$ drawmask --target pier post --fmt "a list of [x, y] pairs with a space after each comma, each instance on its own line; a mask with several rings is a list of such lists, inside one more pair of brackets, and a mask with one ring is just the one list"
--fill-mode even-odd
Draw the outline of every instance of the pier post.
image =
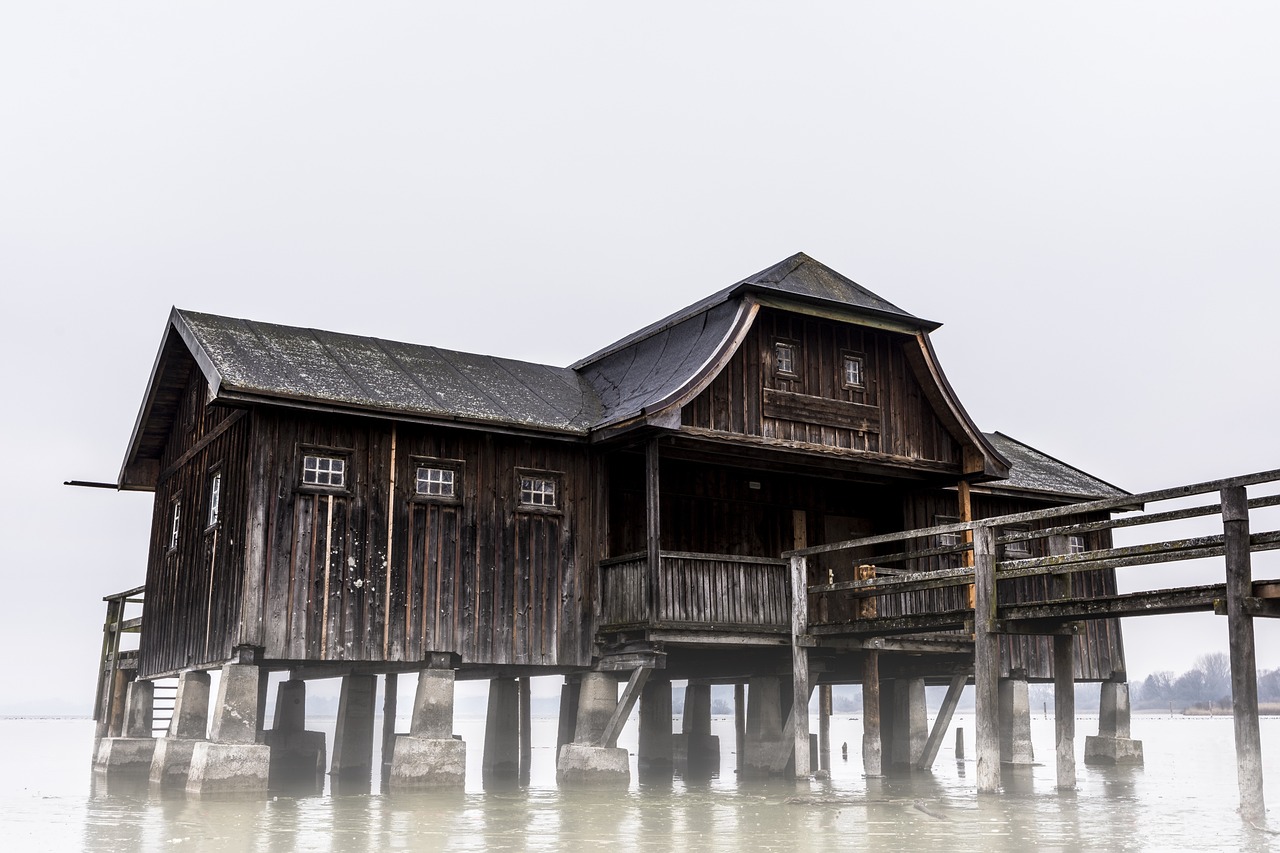
[[342, 681], [331, 765], [331, 785], [338, 786], [348, 793], [367, 791], [371, 787], [372, 781], [376, 694], [376, 675], [359, 674], [344, 676]]
[[928, 736], [928, 724], [926, 702], [925, 683], [923, 678], [895, 679], [892, 683], [892, 720], [891, 765], [902, 767], [915, 767], [923, 755]]
[[772, 763], [779, 750], [783, 734], [783, 721], [781, 711], [781, 680], [775, 676], [762, 676], [749, 679], [747, 699], [747, 744], [743, 773], [750, 775], [768, 775], [772, 770]]
[[270, 748], [270, 787], [304, 787], [318, 792], [323, 789], [323, 777], [327, 752], [324, 733], [319, 731], [307, 731], [305, 722], [306, 706], [306, 682], [300, 679], [291, 679], [278, 684], [272, 729], [264, 733], [264, 741]]
[[643, 688], [640, 700], [640, 721], [637, 762], [638, 774], [642, 780], [655, 781], [670, 780], [673, 774], [672, 687], [670, 680], [663, 678], [650, 678]]
[[734, 683], [735, 754], [735, 770], [740, 773], [744, 766], [746, 747], [746, 686], [743, 682]]
[[465, 782], [466, 744], [453, 736], [455, 673], [451, 667], [436, 667], [419, 671], [409, 735], [396, 735], [389, 777], [389, 786], [394, 789], [417, 788], [462, 788]]
[[396, 734], [395, 730], [398, 700], [398, 676], [395, 672], [384, 675], [382, 736], [381, 743], [381, 779], [384, 785], [389, 784], [390, 770], [392, 766]]
[[520, 766], [520, 735], [519, 686], [516, 679], [506, 678], [490, 679], [489, 686], [486, 723], [482, 762], [482, 773], [485, 784], [498, 783], [510, 784], [518, 781]]
[[532, 751], [532, 743], [531, 720], [532, 716], [531, 701], [531, 678], [525, 677], [518, 680], [519, 752], [519, 780], [521, 784], [527, 784], [529, 780]]
[[862, 751], [864, 770], [864, 775], [868, 777], [878, 777], [883, 774], [880, 702], [879, 654], [875, 651], [865, 652], [862, 683], [863, 713], [863, 730]]
[[625, 749], [598, 745], [612, 718], [618, 703], [616, 679], [606, 673], [590, 672], [583, 675], [579, 692], [574, 741], [560, 747], [557, 760], [557, 780], [559, 784], [628, 785], [630, 780], [629, 756]]
[[95, 758], [95, 770], [110, 776], [149, 776], [157, 741], [152, 732], [154, 690], [152, 681], [134, 680], [128, 682], [124, 707], [124, 718], [121, 736], [103, 738], [99, 744]]
[[186, 789], [188, 794], [265, 793], [268, 788], [270, 765], [270, 748], [258, 740], [261, 723], [259, 715], [261, 683], [259, 666], [249, 663], [229, 663], [222, 667], [209, 740], [196, 743], [192, 753]]
[[[1074, 672], [1075, 638], [1074, 634], [1057, 634], [1052, 637], [1053, 654], [1056, 788], [1060, 790], [1074, 790], [1077, 786], [1077, 771], [1075, 753], [1075, 676]], [[1057, 600], [1070, 600], [1072, 583], [1070, 574], [1056, 574], [1051, 579], [1051, 596]], [[1050, 555], [1061, 555], [1069, 553], [1069, 545], [1064, 534], [1048, 537]]]
[[995, 575], [996, 554], [995, 531], [991, 526], [979, 525], [973, 529], [973, 543], [975, 570], [974, 597], [975, 603], [974, 618], [976, 729], [977, 793], [997, 793], [1001, 783], [998, 686], [1000, 667], [999, 637], [992, 630], [997, 611]]
[[168, 788], [185, 788], [192, 755], [196, 742], [205, 740], [208, 726], [208, 712], [211, 678], [205, 671], [187, 671], [179, 676], [172, 717], [166, 736], [157, 741], [150, 768], [150, 783], [153, 787]]
[[1249, 514], [1246, 488], [1239, 486], [1225, 489], [1221, 492], [1225, 545], [1227, 612], [1232, 688], [1233, 713], [1241, 816], [1246, 820], [1255, 822], [1265, 820], [1265, 810], [1257, 687], [1255, 640], [1253, 618], [1246, 607], [1246, 601], [1253, 596], [1250, 549]]
[[581, 684], [579, 676], [566, 676], [561, 691], [558, 719], [556, 753], [558, 757], [561, 746], [574, 741], [575, 737], [577, 709]]
[[818, 757], [819, 771], [829, 773], [831, 768], [830, 741], [830, 720], [832, 712], [832, 685], [823, 683], [819, 688], [819, 712], [818, 723], [819, 727], [818, 738]]
[[719, 770], [720, 754], [718, 736], [711, 735], [711, 687], [708, 682], [690, 679], [685, 688], [681, 735], [675, 738], [677, 755], [683, 755], [684, 773], [695, 778], [707, 778]]
[[1035, 763], [1031, 738], [1030, 712], [1028, 684], [1024, 672], [1018, 671], [1013, 677], [999, 680], [1000, 747], [1002, 764], [1026, 766]]
[[1129, 689], [1122, 673], [1113, 673], [1112, 680], [1101, 684], [1098, 736], [1086, 736], [1084, 762], [1088, 765], [1143, 765], [1143, 751], [1141, 741], [1131, 739], [1131, 723]]

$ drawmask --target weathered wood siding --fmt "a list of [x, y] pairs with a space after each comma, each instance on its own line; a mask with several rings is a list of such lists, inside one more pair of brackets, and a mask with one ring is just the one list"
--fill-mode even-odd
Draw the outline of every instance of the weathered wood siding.
[[[250, 419], [243, 410], [205, 405], [207, 387], [197, 371], [190, 371], [161, 460], [161, 472], [155, 495], [146, 582], [145, 627], [140, 640], [140, 674], [145, 677], [184, 668], [225, 661], [230, 655], [240, 612], [240, 594], [245, 547]], [[214, 473], [221, 473], [218, 521], [210, 526], [210, 484]], [[171, 546], [174, 503], [181, 504], [176, 548]]]
[[[267, 456], [271, 487], [267, 495], [258, 632], [268, 660], [416, 661], [431, 652], [455, 652], [468, 664], [582, 665], [589, 662], [595, 548], [590, 536], [594, 479], [585, 445], [391, 424], [375, 420], [263, 411], [258, 420], [258, 452]], [[348, 459], [348, 486], [340, 491], [300, 485], [301, 458], [307, 449]], [[453, 502], [415, 496], [415, 472], [419, 461], [442, 460], [457, 463], [458, 498]], [[554, 473], [559, 485], [559, 507], [554, 511], [528, 510], [519, 506], [519, 470]]]
[[[916, 346], [913, 338], [865, 327], [767, 309], [761, 311], [736, 355], [707, 388], [683, 409], [682, 423], [688, 427], [826, 447], [864, 451], [959, 466], [961, 448], [934, 413], [904, 355], [903, 346]], [[793, 342], [797, 348], [795, 377], [779, 376], [774, 369], [775, 341]], [[844, 353], [862, 356], [865, 376], [863, 388], [844, 388], [842, 368]]]

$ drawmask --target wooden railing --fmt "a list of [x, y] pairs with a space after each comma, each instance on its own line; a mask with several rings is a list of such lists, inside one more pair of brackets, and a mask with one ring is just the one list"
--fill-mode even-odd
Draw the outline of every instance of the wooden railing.
[[[121, 650], [122, 634], [141, 632], [141, 606], [143, 602], [144, 586], [131, 589], [104, 597], [107, 606], [94, 707], [94, 719], [97, 723], [95, 736], [119, 735], [122, 727], [125, 684], [127, 670], [136, 669], [136, 650]], [[137, 606], [137, 615], [129, 617], [132, 606]]]
[[[996, 714], [1001, 634], [1051, 635], [1054, 639], [1054, 674], [1059, 746], [1059, 787], [1075, 787], [1074, 754], [1061, 746], [1074, 738], [1072, 643], [1077, 621], [1128, 616], [1210, 610], [1227, 616], [1242, 816], [1255, 821], [1264, 816], [1253, 617], [1280, 617], [1280, 580], [1253, 581], [1251, 553], [1280, 549], [1280, 529], [1259, 531], [1250, 524], [1256, 511], [1280, 506], [1280, 469], [1255, 474], [1043, 510], [875, 536], [788, 552], [793, 598], [792, 624], [795, 706], [787, 725], [794, 736], [797, 774], [808, 772], [807, 752], [808, 648], [821, 641], [809, 611], [811, 597], [835, 593], [872, 601], [889, 595], [972, 586], [972, 604], [951, 611], [884, 617], [873, 612], [840, 630], [847, 635], [879, 636], [888, 633], [937, 631], [963, 626], [973, 634], [979, 793], [998, 790], [1000, 783], [999, 739]], [[1073, 596], [1070, 579], [1078, 573], [1197, 560], [1214, 557], [1207, 584], [1094, 597]], [[877, 555], [874, 566], [854, 580], [808, 585], [808, 560], [815, 555], [886, 547], [896, 553]], [[1036, 577], [1043, 579], [1048, 601], [1014, 603], [998, 599], [997, 582]], [[1140, 539], [1146, 527], [1148, 542], [1081, 551], [1071, 546], [1090, 533], [1124, 528]], [[1220, 516], [1220, 533], [1169, 538], [1150, 532], [1150, 526]], [[919, 570], [921, 556], [971, 552], [964, 566]], [[1047, 540], [1046, 556], [1029, 556], [1009, 545], [1040, 539]], [[1249, 498], [1249, 486], [1266, 493]]]
[[789, 631], [791, 606], [787, 560], [771, 558], [661, 551], [657, 576], [650, 585], [646, 554], [631, 554], [602, 561], [600, 568], [601, 590], [601, 627], [608, 629], [627, 627], [672, 627], [685, 629], [780, 633]]

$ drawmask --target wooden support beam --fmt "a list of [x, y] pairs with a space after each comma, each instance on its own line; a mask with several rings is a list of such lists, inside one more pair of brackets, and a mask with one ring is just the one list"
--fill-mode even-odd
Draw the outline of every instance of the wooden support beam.
[[968, 674], [959, 673], [953, 676], [942, 704], [929, 735], [922, 754], [916, 764], [916, 768], [922, 770], [931, 770], [944, 737], [949, 727], [963, 690], [968, 680]]
[[639, 667], [631, 672], [630, 678], [614, 711], [607, 723], [596, 745], [611, 748], [616, 747], [619, 735], [638, 699], [645, 684], [653, 670], [651, 667]]
[[519, 738], [519, 774], [522, 784], [527, 782], [531, 765], [532, 736], [531, 717], [531, 678], [523, 677], [518, 680], [518, 700]]
[[819, 727], [818, 744], [819, 770], [830, 772], [830, 719], [832, 712], [832, 684], [822, 684], [818, 686], [819, 694]]
[[739, 773], [743, 770], [746, 746], [746, 686], [743, 682], [734, 683], [735, 740], [736, 769]]
[[645, 489], [646, 511], [646, 599], [648, 619], [652, 622], [659, 621], [659, 577], [661, 557], [660, 502], [660, 464], [658, 438], [653, 437], [646, 444], [646, 468]]
[[974, 529], [975, 579], [975, 608], [974, 612], [977, 788], [978, 793], [997, 793], [1000, 788], [1000, 744], [998, 716], [998, 683], [1000, 672], [999, 636], [990, 630], [996, 616], [997, 604], [995, 578], [996, 549], [994, 529], [989, 526], [979, 526]]
[[1222, 513], [1225, 541], [1228, 634], [1231, 666], [1233, 712], [1241, 815], [1247, 822], [1265, 821], [1265, 810], [1258, 708], [1255, 641], [1252, 617], [1245, 610], [1244, 601], [1252, 592], [1248, 501], [1245, 486], [1231, 486], [1221, 490]]
[[808, 706], [810, 691], [809, 659], [808, 648], [798, 642], [798, 638], [806, 631], [808, 620], [807, 557], [791, 557], [792, 628], [793, 698], [792, 714], [795, 761], [795, 772], [797, 779], [810, 777], [809, 724]]

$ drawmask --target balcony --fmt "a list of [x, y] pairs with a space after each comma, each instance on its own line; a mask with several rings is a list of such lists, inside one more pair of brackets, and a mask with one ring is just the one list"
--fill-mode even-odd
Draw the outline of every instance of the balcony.
[[600, 565], [601, 631], [614, 631], [637, 628], [736, 633], [789, 633], [791, 615], [789, 563], [783, 559], [664, 551], [660, 553], [659, 570], [652, 586], [648, 581], [646, 553], [635, 553], [605, 560]]

